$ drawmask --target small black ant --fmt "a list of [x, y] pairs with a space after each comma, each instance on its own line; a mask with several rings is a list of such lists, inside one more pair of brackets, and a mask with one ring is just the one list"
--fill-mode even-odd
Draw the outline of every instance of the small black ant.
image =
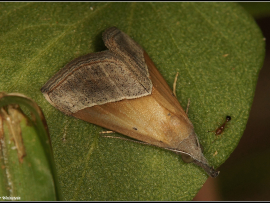
[[[215, 132], [216, 137], [217, 136], [223, 133], [223, 132], [225, 128], [225, 126], [227, 123], [228, 122], [232, 119], [231, 118], [230, 116], [226, 116], [226, 121], [219, 127], [215, 130], [213, 131], [207, 131], [210, 132]], [[217, 138], [213, 141], [214, 142]]]

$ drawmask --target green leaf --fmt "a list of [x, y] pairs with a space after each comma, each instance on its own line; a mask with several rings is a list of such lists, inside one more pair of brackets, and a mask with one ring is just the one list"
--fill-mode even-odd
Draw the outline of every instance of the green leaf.
[[[192, 164], [186, 164], [174, 153], [157, 148], [120, 140], [100, 137], [99, 133], [105, 129], [65, 115], [49, 104], [41, 94], [40, 89], [49, 78], [74, 58], [89, 53], [105, 50], [101, 35], [106, 28], [116, 26], [130, 36], [144, 48], [171, 88], [176, 72], [180, 72], [177, 83], [177, 97], [184, 109], [190, 97], [189, 117], [204, 148], [204, 153], [210, 164], [216, 168], [225, 162], [237, 145], [244, 131], [253, 99], [258, 74], [263, 62], [265, 44], [261, 32], [251, 16], [240, 5], [234, 3], [99, 3], [0, 3], [0, 48], [0, 86], [2, 91], [23, 93], [33, 98], [44, 110], [52, 140], [52, 144], [64, 200], [191, 200], [196, 194], [208, 177], [202, 169]], [[227, 114], [233, 118], [220, 138], [213, 142], [215, 138], [214, 133], [207, 133], [208, 130], [213, 130], [224, 121]]]
[[[50, 140], [45, 119], [41, 110], [35, 102], [21, 94], [8, 94], [0, 93], [0, 159], [1, 163], [0, 180], [0, 188], [1, 200], [12, 200], [35, 201], [54, 201], [60, 198], [59, 190], [53, 158]], [[32, 119], [29, 119], [20, 109], [19, 105], [24, 105], [32, 115]]]

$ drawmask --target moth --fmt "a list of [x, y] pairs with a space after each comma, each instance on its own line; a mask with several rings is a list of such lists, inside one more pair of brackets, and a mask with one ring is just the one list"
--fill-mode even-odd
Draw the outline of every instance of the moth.
[[191, 122], [170, 88], [144, 49], [125, 33], [115, 27], [111, 27], [104, 31], [102, 38], [108, 50], [95, 53], [91, 53], [73, 60], [51, 78], [47, 82], [41, 89], [41, 91], [48, 102], [56, 108], [66, 114], [103, 127], [133, 138], [142, 142], [169, 150], [182, 155], [183, 160], [194, 163], [200, 166], [212, 177], [216, 177], [220, 173], [209, 165], [201, 150], [201, 147]]

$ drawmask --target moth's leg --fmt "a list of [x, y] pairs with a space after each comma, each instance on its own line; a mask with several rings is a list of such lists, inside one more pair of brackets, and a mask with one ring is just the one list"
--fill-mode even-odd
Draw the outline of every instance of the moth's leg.
[[189, 97], [188, 102], [186, 110], [186, 114], [188, 115], [188, 111], [190, 104], [190, 99]]
[[[191, 158], [189, 154], [183, 151], [177, 149], [167, 148], [165, 147], [164, 149], [171, 151], [178, 153], [176, 154], [180, 153], [184, 161], [188, 163], [193, 161], [194, 159], [192, 157]], [[145, 145], [157, 147], [159, 146], [154, 145], [141, 141], [134, 140], [126, 138], [113, 136], [108, 136], [100, 135], [103, 137], [112, 138], [119, 139], [127, 141], [129, 141]]]
[[126, 138], [113, 136], [107, 136], [101, 135], [102, 137], [111, 138], [119, 139], [127, 141], [129, 141], [137, 143], [147, 145], [154, 146], [156, 146], [142, 141], [140, 141], [134, 140]]
[[102, 131], [98, 133], [102, 134], [107, 134], [116, 133], [113, 131]]
[[176, 84], [178, 76], [179, 73], [177, 72], [174, 80], [173, 87], [173, 94], [176, 98]]
[[[173, 94], [176, 98], [176, 84], [178, 76], [179, 73], [177, 72], [174, 80], [173, 87]], [[188, 115], [188, 110], [190, 103], [190, 99], [188, 99], [188, 102], [186, 110], [186, 114]]]

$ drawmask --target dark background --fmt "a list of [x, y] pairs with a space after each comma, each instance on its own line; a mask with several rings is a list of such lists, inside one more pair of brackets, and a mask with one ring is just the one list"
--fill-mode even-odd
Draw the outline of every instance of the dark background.
[[202, 201], [206, 200], [241, 201], [270, 201], [270, 3], [240, 3], [255, 19], [263, 34], [266, 39], [266, 50], [264, 64], [260, 72], [251, 111], [245, 131], [237, 147], [226, 162], [218, 168], [221, 172], [217, 179], [209, 178], [197, 195], [193, 200]]

